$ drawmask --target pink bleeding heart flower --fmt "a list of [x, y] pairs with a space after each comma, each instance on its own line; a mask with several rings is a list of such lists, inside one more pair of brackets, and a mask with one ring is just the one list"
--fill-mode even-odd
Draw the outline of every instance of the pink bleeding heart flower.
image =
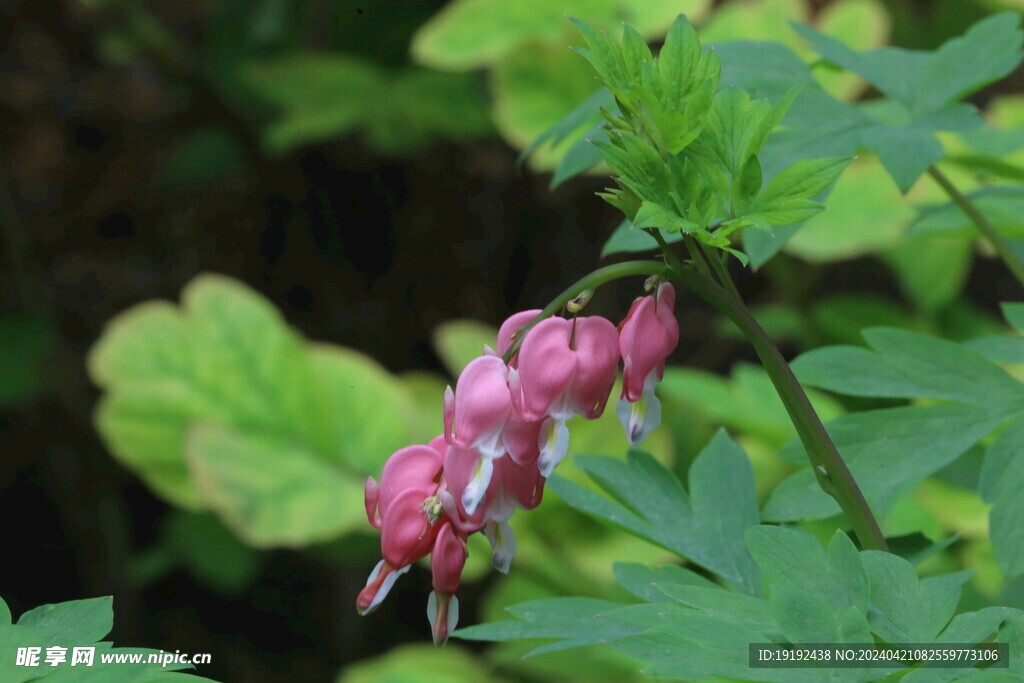
[[619, 356], [618, 332], [611, 322], [601, 317], [593, 316], [573, 319], [551, 318], [541, 321], [527, 334], [519, 350], [517, 368], [509, 371], [509, 385], [513, 398], [513, 404], [519, 416], [526, 421], [544, 420], [540, 429], [538, 465], [543, 476], [547, 478], [568, 451], [568, 429], [564, 423], [576, 412], [589, 419], [597, 418], [602, 414], [615, 380]]
[[456, 595], [468, 554], [465, 542], [465, 537], [456, 532], [452, 525], [447, 523], [442, 526], [437, 536], [431, 556], [432, 585], [433, 589], [428, 599], [427, 615], [431, 626], [434, 644], [442, 647], [458, 623], [459, 611], [459, 602]]
[[624, 363], [623, 388], [616, 412], [631, 445], [637, 446], [661, 423], [661, 404], [654, 392], [655, 385], [663, 378], [667, 358], [677, 346], [679, 337], [678, 323], [674, 315], [675, 292], [673, 286], [667, 282], [660, 285], [655, 294], [637, 298], [619, 327], [619, 347]]
[[508, 386], [508, 368], [498, 356], [484, 355], [470, 362], [460, 375], [454, 394], [449, 386], [445, 392], [444, 410], [445, 436], [448, 443], [459, 448], [473, 449], [480, 454], [480, 462], [472, 482], [463, 491], [465, 507], [472, 513], [481, 502], [493, 469], [493, 460], [502, 456], [506, 451], [503, 435], [506, 423], [513, 412], [511, 397]]
[[392, 455], [384, 465], [380, 485], [370, 476], [365, 485], [365, 504], [367, 516], [371, 524], [382, 531], [381, 542], [382, 559], [370, 575], [366, 585], [357, 598], [357, 610], [363, 615], [375, 609], [386, 596], [399, 576], [406, 572], [411, 564], [429, 553], [440, 530], [439, 522], [444, 513], [438, 493], [442, 484], [443, 455], [435, 447], [418, 445], [401, 449]]
[[516, 509], [531, 510], [541, 503], [545, 479], [533, 463], [521, 464], [509, 457], [498, 458], [494, 463], [494, 471], [485, 496], [485, 504], [472, 512], [466, 510], [459, 492], [472, 478], [480, 460], [473, 451], [450, 446], [445, 458], [445, 470], [448, 490], [440, 495], [443, 508], [452, 524], [464, 533], [471, 533], [482, 529], [491, 543], [493, 551], [492, 565], [503, 573], [508, 573], [516, 548], [515, 536], [507, 522]]

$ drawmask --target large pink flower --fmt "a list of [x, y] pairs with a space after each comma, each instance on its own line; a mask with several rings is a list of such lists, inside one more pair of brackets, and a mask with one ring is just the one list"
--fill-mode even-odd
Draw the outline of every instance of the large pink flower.
[[547, 477], [568, 451], [568, 430], [565, 423], [575, 412], [593, 420], [602, 414], [614, 382], [619, 358], [618, 333], [612, 322], [600, 317], [581, 317], [573, 320], [558, 318], [545, 319], [532, 328], [524, 339], [518, 353], [518, 368], [509, 371], [509, 385], [517, 414], [526, 421], [544, 421], [541, 427], [539, 465], [542, 474]]
[[663, 378], [667, 358], [678, 345], [679, 329], [674, 313], [675, 291], [670, 283], [662, 283], [653, 296], [646, 296], [636, 299], [619, 327], [619, 347], [624, 363], [623, 388], [616, 412], [625, 429], [628, 440], [633, 445], [639, 445], [660, 422], [661, 414], [660, 402], [654, 392], [655, 385]]

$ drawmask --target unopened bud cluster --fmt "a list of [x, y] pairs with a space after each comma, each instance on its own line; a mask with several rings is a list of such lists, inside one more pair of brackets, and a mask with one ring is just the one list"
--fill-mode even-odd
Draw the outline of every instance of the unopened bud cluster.
[[[507, 574], [516, 549], [515, 535], [507, 522], [516, 509], [533, 510], [541, 501], [545, 480], [569, 451], [568, 419], [577, 414], [593, 420], [603, 413], [622, 359], [623, 365], [622, 393], [616, 411], [631, 445], [638, 445], [660, 423], [661, 409], [653, 388], [663, 377], [666, 359], [678, 343], [678, 325], [673, 313], [675, 293], [670, 283], [661, 283], [653, 294], [638, 298], [618, 327], [603, 317], [547, 318], [537, 323], [520, 339], [521, 330], [538, 316], [539, 310], [519, 312], [505, 321], [498, 332], [497, 353], [489, 348], [465, 367], [454, 389], [446, 389], [444, 405], [444, 433], [425, 445], [413, 445], [395, 452], [386, 462], [379, 485], [371, 476], [366, 483], [365, 500], [369, 522], [381, 531], [382, 559], [357, 598], [357, 609], [364, 615], [378, 606], [399, 576], [420, 559], [430, 554], [433, 586], [427, 609], [435, 644], [443, 645], [459, 619], [456, 593], [467, 557], [466, 540], [471, 533], [483, 532], [493, 547], [492, 565]], [[502, 357], [517, 343], [521, 343], [507, 364]]]

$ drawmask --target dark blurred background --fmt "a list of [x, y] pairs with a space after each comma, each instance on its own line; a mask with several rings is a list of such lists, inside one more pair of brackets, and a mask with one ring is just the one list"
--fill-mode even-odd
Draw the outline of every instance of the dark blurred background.
[[[224, 681], [327, 681], [348, 663], [385, 650], [394, 642], [427, 638], [422, 610], [430, 579], [414, 572], [396, 588], [388, 614], [361, 620], [352, 607], [367, 568], [335, 562], [331, 550], [260, 552], [249, 580], [217, 590], [181, 568], [147, 572], [147, 553], [167, 523], [168, 507], [109, 455], [91, 423], [98, 392], [86, 375], [83, 359], [109, 319], [134, 304], [155, 298], [175, 300], [184, 285], [202, 271], [226, 274], [262, 292], [305, 336], [366, 351], [391, 371], [422, 369], [445, 372], [430, 342], [430, 330], [445, 320], [470, 317], [496, 326], [512, 311], [539, 306], [599, 262], [601, 245], [620, 220], [594, 193], [605, 185], [600, 177], [577, 179], [550, 190], [550, 174], [516, 168], [517, 150], [484, 121], [466, 136], [440, 132], [399, 150], [375, 143], [359, 130], [269, 154], [259, 136], [269, 106], [230, 78], [231, 64], [258, 55], [311, 47], [349, 52], [395, 73], [409, 64], [408, 46], [415, 30], [443, 8], [443, 1], [352, 2], [348, 0], [140, 2], [57, 0], [42, 2], [4, 0], [0, 5], [0, 314], [0, 368], [6, 388], [0, 403], [0, 515], [10, 538], [0, 576], [0, 592], [16, 614], [40, 604], [103, 594], [115, 595], [115, 643], [214, 653], [201, 674]], [[757, 304], [859, 288], [899, 299], [899, 285], [880, 262], [864, 257], [822, 267], [783, 256], [763, 273], [737, 273], [742, 290]], [[893, 44], [931, 49], [991, 10], [985, 3], [962, 0], [888, 0]], [[676, 361], [720, 372], [750, 353], [721, 335], [703, 303], [686, 296], [680, 305], [683, 335]], [[966, 290], [979, 309], [995, 310], [997, 300], [1019, 294], [1001, 268], [976, 260]], [[624, 290], [595, 299], [594, 311], [616, 317], [636, 293]], [[974, 99], [1019, 90], [1020, 73]], [[489, 97], [485, 73], [468, 74], [482, 103]], [[282, 24], [254, 37], [251, 24], [276, 17]], [[490, 579], [469, 586], [462, 604], [471, 605]], [[820, 12], [828, 0], [814, 0], [809, 11]]]

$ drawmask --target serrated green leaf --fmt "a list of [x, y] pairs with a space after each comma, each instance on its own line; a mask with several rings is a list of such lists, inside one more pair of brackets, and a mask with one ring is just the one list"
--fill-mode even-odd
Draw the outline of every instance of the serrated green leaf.
[[113, 626], [112, 596], [80, 600], [41, 606], [24, 613], [18, 620], [18, 625], [31, 627], [42, 637], [38, 645], [44, 648], [53, 645], [69, 647], [75, 645], [88, 645], [99, 641], [109, 634]]
[[1017, 405], [1024, 401], [1024, 386], [995, 364], [960, 344], [928, 335], [891, 328], [873, 328], [863, 331], [863, 335], [874, 351], [850, 347], [827, 347], [810, 352], [793, 361], [794, 372], [806, 383], [840, 393], [895, 398], [914, 398], [923, 397], [963, 402], [983, 406], [998, 404]]
[[1018, 420], [1000, 434], [987, 452], [979, 483], [979, 492], [985, 501], [993, 506], [989, 514], [990, 537], [999, 567], [1007, 581], [1024, 575], [1024, 527], [1020, 524], [1024, 516], [1024, 496], [1019, 495], [1024, 483], [1024, 420]]
[[[826, 424], [827, 430], [875, 513], [881, 516], [904, 493], [914, 485], [951, 462], [1010, 417], [1009, 412], [964, 405], [911, 406], [851, 413]], [[774, 490], [762, 513], [764, 520], [785, 521], [826, 518], [840, 512], [837, 503], [821, 490], [811, 468], [807, 467], [793, 474]], [[794, 438], [778, 454], [789, 462], [808, 462], [802, 447]]]
[[[622, 222], [608, 239], [602, 249], [601, 258], [620, 253], [631, 253], [655, 250], [659, 248], [656, 240], [648, 232], [634, 228], [632, 223], [627, 220]], [[680, 241], [684, 238], [683, 233], [663, 233], [663, 237], [668, 244]]]
[[748, 592], [757, 590], [756, 570], [742, 543], [742, 530], [758, 521], [753, 477], [749, 462], [744, 453], [724, 432], [720, 432], [691, 465], [689, 499], [678, 480], [651, 457], [639, 451], [631, 451], [627, 463], [612, 458], [576, 456], [576, 465], [594, 479], [613, 499], [607, 498], [561, 477], [551, 478], [548, 485], [566, 502], [600, 519], [675, 552], [721, 575], [735, 585]]
[[807, 26], [794, 25], [794, 29], [824, 58], [863, 77], [886, 94], [906, 105], [916, 117], [939, 109], [950, 101], [962, 97], [1013, 70], [1020, 62], [1021, 31], [1019, 14], [1007, 12], [992, 16], [972, 26], [963, 36], [949, 40], [933, 53], [890, 48], [857, 53], [836, 39], [824, 35]]
[[946, 626], [955, 613], [961, 594], [960, 586], [969, 576], [970, 572], [961, 572], [927, 578], [919, 581], [914, 566], [902, 558], [880, 551], [865, 551], [860, 554], [870, 582], [870, 598], [873, 609], [869, 614], [872, 631], [889, 643], [902, 642], [931, 643]]
[[717, 590], [721, 590], [718, 586], [708, 579], [686, 568], [668, 564], [656, 570], [637, 563], [615, 562], [613, 569], [618, 584], [634, 595], [649, 602], [663, 601], [667, 595], [671, 596], [671, 591], [687, 587], [697, 587]]
[[702, 227], [680, 217], [673, 209], [651, 201], [644, 201], [641, 205], [633, 219], [632, 224], [635, 229], [654, 228], [663, 230], [667, 233], [690, 233], [701, 229]]
[[[968, 198], [1001, 235], [1011, 238], [1024, 238], [1024, 189], [1013, 187], [992, 187], [966, 194]], [[944, 204], [924, 208], [908, 232], [909, 235], [924, 235], [975, 239], [979, 237], [978, 229], [970, 218], [953, 201]]]
[[[588, 598], [560, 597], [521, 603], [507, 609], [519, 621], [503, 621], [477, 625], [459, 629], [453, 633], [454, 637], [470, 640], [499, 641], [544, 638], [560, 639], [554, 645], [556, 649], [568, 649], [609, 640], [641, 631], [641, 627], [610, 619], [595, 618], [595, 616], [623, 606], [619, 603]], [[533, 651], [552, 651], [549, 645]]]
[[853, 158], [847, 157], [806, 160], [798, 162], [784, 170], [772, 179], [748, 209], [750, 215], [757, 216], [773, 225], [786, 225], [805, 220], [820, 211], [824, 207], [809, 199], [823, 191], [833, 182]]
[[763, 525], [747, 529], [746, 544], [761, 570], [769, 596], [781, 586], [812, 594], [822, 601], [832, 613], [839, 614], [851, 609], [863, 613], [867, 612], [869, 591], [867, 575], [852, 541], [838, 530], [826, 551], [814, 537], [805, 532], [783, 527]]

